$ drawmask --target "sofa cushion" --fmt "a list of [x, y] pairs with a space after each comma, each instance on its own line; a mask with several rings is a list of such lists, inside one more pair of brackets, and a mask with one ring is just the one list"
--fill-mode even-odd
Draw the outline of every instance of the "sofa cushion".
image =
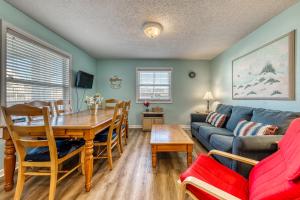
[[232, 110], [232, 106], [230, 105], [218, 104], [217, 109], [216, 107], [216, 112], [227, 115], [229, 117], [231, 114]]
[[282, 111], [270, 110], [259, 108], [255, 109], [254, 108], [252, 119], [251, 117], [251, 121], [267, 124], [270, 124], [278, 126], [279, 130], [278, 128], [277, 134], [284, 134], [291, 121], [295, 118], [299, 117], [299, 114], [298, 114], [294, 112]]
[[224, 128], [218, 128], [211, 126], [212, 127], [202, 126], [200, 127], [199, 128], [199, 135], [207, 141], [209, 141], [211, 136], [211, 135], [216, 134], [229, 136], [233, 136], [233, 133], [228, 130]]
[[250, 136], [269, 135], [274, 135], [276, 132], [278, 128], [277, 126], [269, 125], [256, 122], [249, 121], [245, 120], [241, 120], [237, 125], [233, 132], [234, 136]]
[[214, 127], [210, 124], [205, 122], [192, 122], [191, 125], [192, 129], [197, 130], [198, 132], [199, 128], [200, 127]]
[[235, 138], [232, 136], [227, 136], [223, 135], [213, 134], [210, 138], [210, 143], [215, 149], [227, 152], [231, 152], [233, 140]]
[[226, 128], [231, 131], [233, 131], [237, 125], [240, 120], [243, 119], [250, 121], [249, 120], [251, 119], [253, 111], [253, 108], [246, 107], [240, 106], [235, 106], [232, 108], [232, 112], [230, 117], [226, 125]]

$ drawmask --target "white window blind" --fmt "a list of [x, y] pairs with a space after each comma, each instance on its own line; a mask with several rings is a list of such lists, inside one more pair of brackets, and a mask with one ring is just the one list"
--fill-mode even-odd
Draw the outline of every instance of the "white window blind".
[[154, 69], [138, 68], [137, 71], [137, 89], [136, 93], [137, 97], [137, 102], [141, 102], [147, 100], [152, 101], [150, 102], [165, 103], [171, 103], [172, 101], [171, 89], [172, 73], [172, 68], [160, 68]]
[[58, 51], [57, 50], [19, 33], [11, 29], [7, 29], [6, 34], [6, 67], [5, 72], [6, 82], [6, 104], [7, 106], [19, 103], [29, 102], [33, 100], [52, 101], [61, 99], [68, 100], [70, 99], [70, 57]]

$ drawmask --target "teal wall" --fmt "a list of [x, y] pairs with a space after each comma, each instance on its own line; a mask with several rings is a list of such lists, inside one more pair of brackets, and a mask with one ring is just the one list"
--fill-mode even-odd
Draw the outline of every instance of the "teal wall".
[[[212, 71], [212, 89], [216, 97], [221, 102], [234, 105], [241, 105], [266, 108], [283, 110], [300, 111], [300, 89], [298, 80], [300, 79], [300, 68], [299, 64], [300, 60], [300, 54], [299, 52], [300, 42], [299, 38], [300, 34], [300, 3], [297, 4], [275, 17], [241, 40], [236, 44], [211, 61]], [[261, 100], [232, 100], [232, 60], [249, 52], [295, 29], [296, 31], [296, 101]]]
[[[73, 73], [80, 69], [93, 74], [96, 74], [96, 59], [95, 59], [79, 48], [64, 39], [58, 35], [24, 14], [4, 1], [0, 0], [0, 19], [4, 20], [9, 23], [37, 37], [67, 52], [72, 55], [72, 65]], [[3, 154], [4, 144], [3, 140], [0, 140], [0, 171], [3, 167]], [[90, 90], [87, 90], [87, 94], [95, 93], [96, 89], [95, 83], [94, 88]], [[76, 103], [75, 94], [75, 90], [73, 90], [73, 102]], [[79, 89], [79, 94], [82, 95], [83, 91]], [[75, 105], [72, 106], [75, 108]]]
[[[105, 59], [106, 60], [98, 60], [97, 67], [97, 88], [103, 95], [106, 98], [131, 99], [132, 105], [130, 112], [129, 121], [131, 125], [141, 125], [141, 112], [145, 110], [142, 103], [137, 104], [135, 99], [136, 79], [136, 67], [172, 67], [173, 69], [172, 83], [173, 103], [171, 104], [153, 104], [163, 107], [166, 114], [166, 123], [177, 123], [185, 125], [189, 124], [190, 113], [196, 110], [205, 110], [205, 103], [202, 99], [206, 91], [210, 89], [210, 66], [208, 61], [196, 61], [174, 60], [154, 60], [132, 59], [109, 60]], [[109, 78], [114, 75], [117, 75], [123, 79], [121, 89], [112, 89], [109, 84]], [[193, 80], [188, 77], [188, 72], [192, 70], [198, 74]]]

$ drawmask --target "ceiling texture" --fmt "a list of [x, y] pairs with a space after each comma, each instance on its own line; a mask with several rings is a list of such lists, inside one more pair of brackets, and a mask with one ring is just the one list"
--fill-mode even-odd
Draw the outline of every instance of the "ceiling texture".
[[[201, 59], [210, 60], [222, 52], [272, 18], [295, 3], [300, 2], [297, 0], [6, 0], [7, 2], [73, 43], [83, 49], [95, 58], [146, 58], [157, 59], [161, 58], [192, 59]], [[163, 30], [161, 34], [158, 38], [152, 39], [146, 37], [143, 32], [143, 24], [148, 21], [153, 21], [162, 24]]]

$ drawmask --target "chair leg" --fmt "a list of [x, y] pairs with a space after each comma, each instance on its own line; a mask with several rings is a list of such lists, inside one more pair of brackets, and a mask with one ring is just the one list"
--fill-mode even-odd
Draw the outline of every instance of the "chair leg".
[[18, 170], [18, 177], [16, 189], [14, 197], [14, 200], [18, 200], [21, 199], [21, 196], [23, 189], [25, 181], [25, 174], [24, 176], [25, 171], [25, 167], [21, 167], [21, 165]]
[[186, 190], [186, 186], [184, 184], [180, 183], [179, 184], [179, 198], [177, 199], [181, 200], [185, 200], [186, 192], [185, 194]]
[[85, 156], [84, 158], [85, 154], [85, 151], [82, 151], [80, 155], [81, 169], [82, 176], [83, 175], [85, 175]]
[[119, 154], [120, 158], [121, 157], [121, 153], [123, 153], [123, 149], [121, 143], [121, 141], [122, 137], [120, 140], [120, 137], [117, 141], [117, 146]]
[[[118, 144], [118, 150], [120, 148], [119, 152], [120, 151], [122, 153], [123, 153], [123, 149], [122, 138], [122, 134], [119, 135]], [[119, 146], [120, 146], [120, 147], [119, 148]]]
[[112, 170], [113, 165], [112, 162], [112, 149], [110, 143], [107, 147], [108, 162], [109, 169]]
[[126, 146], [127, 144], [127, 132], [124, 136], [125, 144]]
[[51, 167], [50, 185], [49, 196], [49, 200], [53, 200], [55, 199], [55, 195], [57, 182], [57, 166], [55, 167]]

